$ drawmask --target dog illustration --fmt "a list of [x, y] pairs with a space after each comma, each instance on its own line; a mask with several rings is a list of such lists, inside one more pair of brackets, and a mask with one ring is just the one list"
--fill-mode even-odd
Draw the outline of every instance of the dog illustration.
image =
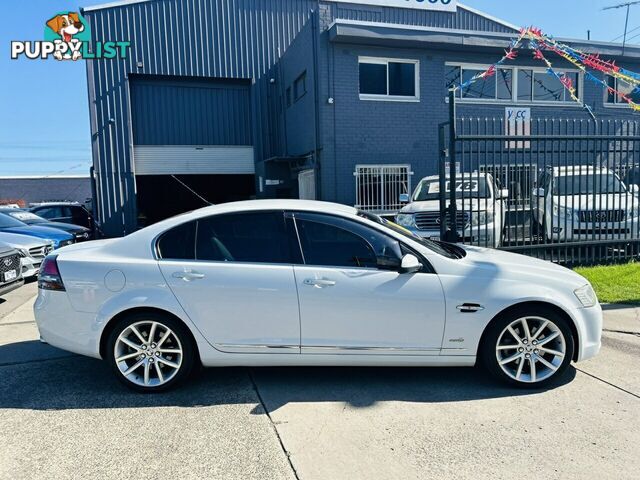
[[[45, 23], [55, 32], [61, 36], [64, 42], [70, 45], [73, 42], [80, 42], [76, 39], [73, 39], [73, 36], [83, 31], [85, 27], [80, 20], [79, 15], [74, 12], [68, 12], [70, 13], [57, 15]], [[78, 60], [82, 56], [79, 50], [74, 50], [72, 54], [67, 52], [64, 56], [60, 51], [56, 51], [53, 56], [59, 60], [66, 59]]]

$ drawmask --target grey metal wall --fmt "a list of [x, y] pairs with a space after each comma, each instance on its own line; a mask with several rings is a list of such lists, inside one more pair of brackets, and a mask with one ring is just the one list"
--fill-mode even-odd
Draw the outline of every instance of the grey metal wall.
[[131, 110], [134, 145], [252, 145], [251, 131], [249, 83], [237, 81], [195, 80], [190, 77], [178, 77], [132, 76], [130, 80]]
[[134, 230], [136, 226], [135, 182], [131, 162], [132, 136], [128, 78], [130, 74], [177, 75], [253, 79], [252, 104], [252, 135], [257, 159], [271, 156], [273, 146], [269, 141], [270, 118], [266, 113], [266, 93], [269, 81], [265, 76], [308, 19], [311, 11], [318, 3], [313, 0], [154, 0], [100, 9], [86, 8], [83, 13], [91, 25], [94, 41], [132, 41], [129, 58], [125, 60], [101, 60], [87, 61], [93, 156], [97, 177], [98, 205], [105, 232], [109, 235], [120, 235]]
[[425, 10], [421, 9], [398, 8], [322, 1], [321, 5], [324, 18], [328, 20], [327, 24], [336, 19], [342, 19], [428, 27], [491, 32], [514, 33], [513, 29], [503, 24], [468, 10], [460, 6], [455, 13]]

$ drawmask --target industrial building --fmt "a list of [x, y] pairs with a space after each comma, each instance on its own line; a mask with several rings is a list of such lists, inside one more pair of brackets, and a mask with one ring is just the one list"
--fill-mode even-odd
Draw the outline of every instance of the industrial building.
[[[249, 198], [312, 198], [354, 205], [381, 213], [398, 208], [398, 197], [422, 177], [438, 172], [438, 125], [449, 120], [447, 89], [497, 61], [518, 34], [518, 27], [452, 0], [136, 0], [88, 7], [81, 11], [91, 26], [94, 41], [131, 41], [127, 59], [87, 60], [87, 69], [97, 214], [107, 235], [123, 235], [154, 221], [205, 205]], [[532, 119], [552, 117], [588, 120], [588, 114], [525, 48], [490, 79], [458, 92], [459, 116], [504, 118], [508, 110], [521, 109]], [[549, 56], [557, 70], [573, 81], [580, 99], [591, 107], [599, 119], [632, 119], [637, 114], [557, 57]], [[582, 40], [567, 40], [573, 47], [609, 58], [635, 71], [640, 63], [640, 47]], [[618, 91], [629, 87], [617, 82]]]

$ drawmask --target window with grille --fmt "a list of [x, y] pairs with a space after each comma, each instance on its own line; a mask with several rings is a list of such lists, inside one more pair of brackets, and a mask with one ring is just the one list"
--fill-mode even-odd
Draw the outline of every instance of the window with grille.
[[354, 173], [356, 185], [356, 200], [355, 207], [362, 210], [380, 214], [395, 213], [401, 209], [403, 205], [400, 201], [400, 194], [411, 194], [411, 177], [413, 173], [410, 165], [357, 165]]

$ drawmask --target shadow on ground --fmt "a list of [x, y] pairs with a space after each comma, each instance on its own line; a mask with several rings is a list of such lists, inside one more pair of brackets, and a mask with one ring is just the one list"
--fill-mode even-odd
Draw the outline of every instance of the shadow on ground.
[[[194, 407], [226, 404], [257, 403], [252, 413], [263, 414], [262, 401], [270, 412], [290, 403], [303, 402], [344, 402], [356, 408], [366, 408], [379, 402], [394, 401], [431, 403], [456, 402], [537, 394], [542, 390], [523, 390], [499, 384], [478, 368], [340, 368], [333, 367], [245, 368], [202, 369], [187, 384], [168, 392], [150, 395], [131, 392], [119, 383], [104, 362], [84, 357], [73, 356], [11, 365], [0, 366], [0, 408], [46, 410], [167, 407]], [[571, 368], [551, 389], [568, 383], [575, 377], [575, 370]], [[14, 344], [16, 350], [22, 344]]]

